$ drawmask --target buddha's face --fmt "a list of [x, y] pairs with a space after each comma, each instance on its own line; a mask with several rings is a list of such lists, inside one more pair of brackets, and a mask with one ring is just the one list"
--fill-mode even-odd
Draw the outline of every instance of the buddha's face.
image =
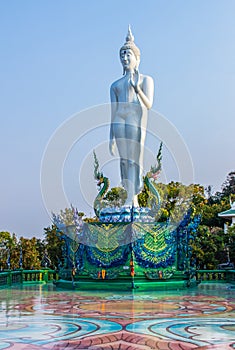
[[120, 59], [122, 64], [125, 71], [134, 71], [137, 67], [138, 69], [138, 60], [135, 55], [131, 49], [122, 49], [120, 53]]

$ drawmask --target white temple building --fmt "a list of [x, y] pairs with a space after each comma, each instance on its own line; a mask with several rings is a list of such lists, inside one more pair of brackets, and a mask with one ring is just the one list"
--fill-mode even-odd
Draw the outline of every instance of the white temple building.
[[[231, 220], [231, 226], [235, 224], [235, 200], [232, 204], [231, 202], [231, 208], [229, 210], [219, 213], [218, 216], [223, 218]], [[224, 232], [226, 233], [228, 225], [226, 223], [224, 226]]]

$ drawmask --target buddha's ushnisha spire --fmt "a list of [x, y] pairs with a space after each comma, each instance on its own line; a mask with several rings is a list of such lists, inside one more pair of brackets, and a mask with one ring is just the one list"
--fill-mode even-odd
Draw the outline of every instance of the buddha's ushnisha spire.
[[126, 42], [131, 42], [129, 41], [134, 42], [134, 37], [131, 31], [131, 27], [129, 23], [128, 28], [128, 32], [126, 38]]
[[134, 41], [134, 37], [132, 33], [130, 25], [128, 27], [128, 32], [126, 37], [126, 41], [124, 45], [120, 48], [120, 53], [124, 50], [131, 49], [135, 55], [137, 57], [135, 58], [140, 58], [140, 52], [139, 48], [135, 45]]

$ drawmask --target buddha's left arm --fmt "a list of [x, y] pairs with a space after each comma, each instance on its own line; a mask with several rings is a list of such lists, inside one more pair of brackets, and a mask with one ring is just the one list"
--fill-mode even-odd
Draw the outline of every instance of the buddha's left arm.
[[142, 87], [138, 86], [136, 90], [136, 92], [140, 99], [147, 109], [149, 109], [151, 108], [153, 103], [154, 87], [154, 83], [152, 78], [148, 76], [145, 76], [143, 79]]

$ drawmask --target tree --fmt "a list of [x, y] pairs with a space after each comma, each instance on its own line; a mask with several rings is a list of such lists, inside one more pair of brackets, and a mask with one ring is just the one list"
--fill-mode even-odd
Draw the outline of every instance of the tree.
[[226, 181], [222, 184], [222, 192], [217, 191], [214, 195], [212, 192], [212, 187], [208, 186], [206, 189], [207, 197], [207, 201], [203, 208], [202, 224], [211, 227], [223, 227], [224, 223], [224, 219], [217, 216], [219, 213], [228, 210], [230, 207], [230, 200], [235, 200], [235, 172], [233, 171], [227, 175]]
[[116, 206], [119, 207], [123, 206], [127, 197], [127, 194], [125, 190], [121, 187], [113, 187], [115, 188], [111, 188], [111, 190], [107, 192], [106, 196], [104, 198], [105, 203], [106, 201], [106, 205], [108, 205], [114, 207]]
[[37, 244], [36, 246], [37, 241], [38, 240], [34, 237], [30, 239], [22, 237], [21, 237], [19, 242], [22, 248], [22, 256], [23, 262], [22, 267], [25, 269], [40, 269], [41, 265], [39, 257], [39, 254], [37, 250]]
[[211, 201], [207, 203], [203, 206], [202, 217], [202, 225], [205, 225], [209, 227], [218, 227], [222, 228], [224, 224], [224, 219], [219, 217], [218, 216], [219, 213], [229, 209], [230, 208], [229, 199], [228, 197], [225, 197], [219, 201], [215, 200]]
[[233, 194], [234, 196], [235, 194], [235, 171], [231, 171], [227, 176], [227, 177], [225, 181], [222, 185], [222, 192], [223, 196], [229, 196]]
[[15, 234], [14, 233], [12, 234], [8, 232], [4, 231], [0, 232], [0, 268], [2, 269], [6, 269], [10, 267], [13, 268], [18, 268], [19, 266], [19, 251], [17, 239]]
[[36, 249], [38, 253], [38, 255], [40, 262], [43, 260], [45, 249], [46, 251], [46, 246], [45, 241], [40, 239], [36, 239]]
[[192, 255], [196, 262], [197, 268], [217, 269], [218, 264], [225, 262], [224, 254], [226, 245], [226, 238], [224, 232], [219, 228], [210, 228], [204, 225], [200, 225], [198, 228], [197, 233], [194, 238], [191, 244], [192, 248]]
[[65, 208], [64, 210], [60, 210], [59, 216], [65, 225], [73, 225], [74, 223], [74, 215], [73, 208]]
[[57, 267], [60, 261], [62, 261], [62, 247], [64, 243], [61, 239], [61, 234], [57, 229], [57, 228], [54, 224], [50, 227], [44, 228], [45, 241], [44, 239], [45, 248], [51, 261], [51, 266], [49, 267], [55, 268]]
[[148, 202], [151, 197], [151, 194], [145, 182], [144, 181], [144, 186], [141, 192], [139, 193], [138, 198], [138, 202], [141, 208], [142, 207], [146, 207], [148, 206]]
[[197, 215], [202, 213], [203, 207], [206, 201], [204, 190], [203, 186], [196, 184], [192, 184], [187, 186], [177, 182], [171, 182], [167, 185], [163, 184], [157, 184], [156, 187], [160, 195], [162, 201], [160, 218], [159, 221], [165, 221], [167, 218], [174, 222], [180, 222], [191, 207], [192, 212], [192, 216]]

